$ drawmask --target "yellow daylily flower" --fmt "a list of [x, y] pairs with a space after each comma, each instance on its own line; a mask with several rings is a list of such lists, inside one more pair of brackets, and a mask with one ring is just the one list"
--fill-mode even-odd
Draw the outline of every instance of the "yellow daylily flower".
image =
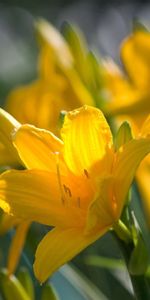
[[[142, 127], [146, 117], [150, 114], [150, 84], [149, 86], [150, 79], [150, 33], [139, 29], [132, 33], [123, 43], [121, 49], [121, 56], [122, 62], [126, 72], [126, 76], [116, 67], [114, 63], [110, 62], [105, 63], [106, 71], [106, 83], [109, 89], [110, 99], [112, 99], [107, 106], [106, 110], [108, 115], [111, 115], [116, 117], [117, 122], [128, 120], [132, 126], [134, 135], [138, 136]], [[150, 181], [150, 156], [147, 156], [141, 164], [137, 172], [136, 179], [137, 177], [138, 186], [142, 196], [146, 209], [146, 213], [150, 214], [150, 191], [148, 182]]]
[[13, 143], [28, 170], [22, 171], [11, 170], [4, 173], [0, 176], [0, 205], [5, 212], [28, 221], [34, 221], [53, 226], [55, 228], [47, 233], [38, 246], [35, 257], [34, 269], [36, 276], [40, 282], [43, 282], [62, 265], [68, 261], [82, 250], [101, 236], [119, 220], [123, 208], [126, 195], [131, 184], [137, 167], [141, 161], [150, 151], [150, 138], [145, 138], [133, 139], [121, 147], [117, 150], [114, 149], [111, 132], [108, 124], [101, 111], [93, 107], [85, 106], [68, 113], [65, 119], [63, 127], [61, 131], [61, 140], [48, 131], [43, 129], [39, 129], [31, 125], [23, 125], [18, 128], [13, 136]]
[[76, 71], [74, 65], [74, 59], [69, 47], [65, 40], [55, 28], [43, 19], [42, 21], [37, 22], [37, 26], [38, 36], [40, 36], [40, 52], [38, 65], [39, 65], [38, 79], [27, 85], [18, 88], [11, 92], [6, 101], [5, 109], [17, 119], [20, 123], [29, 123], [42, 128], [48, 129], [57, 134], [59, 133], [59, 128], [58, 124], [60, 112], [62, 110], [71, 110], [84, 104], [94, 105], [94, 100], [83, 83], [79, 75]]

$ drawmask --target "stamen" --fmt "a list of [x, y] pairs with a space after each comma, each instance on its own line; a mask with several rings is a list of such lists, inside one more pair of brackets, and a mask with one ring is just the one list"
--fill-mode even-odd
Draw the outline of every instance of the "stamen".
[[85, 169], [84, 168], [84, 173], [87, 178], [89, 178], [89, 174], [87, 170]]
[[65, 197], [64, 197], [62, 185], [60, 172], [59, 165], [59, 152], [55, 152], [56, 162], [56, 167], [57, 175], [58, 183], [60, 191], [62, 204], [64, 205], [65, 203]]
[[63, 185], [65, 193], [69, 195], [69, 197], [72, 197], [71, 190], [69, 189], [70, 188], [65, 185]]

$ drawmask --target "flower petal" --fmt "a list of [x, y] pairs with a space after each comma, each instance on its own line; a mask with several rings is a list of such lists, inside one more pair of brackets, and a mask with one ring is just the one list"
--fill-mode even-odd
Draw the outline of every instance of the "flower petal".
[[[71, 171], [75, 174], [79, 175], [83, 174], [89, 170], [97, 161], [101, 161], [101, 165], [101, 169], [107, 170], [107, 168], [110, 169], [110, 164], [111, 156], [110, 152], [112, 144], [112, 137], [110, 129], [101, 111], [95, 108], [87, 106], [84, 106], [81, 108], [73, 111], [67, 114], [66, 119], [65, 117], [64, 125], [61, 132], [62, 138], [64, 142], [64, 159], [67, 165]], [[109, 153], [106, 159], [104, 158]], [[103, 159], [105, 163], [102, 163]]]
[[29, 222], [23, 222], [17, 227], [16, 232], [12, 240], [9, 250], [7, 265], [8, 273], [10, 274], [14, 273], [14, 272], [16, 268], [22, 251], [26, 238], [27, 232], [31, 223]]
[[116, 221], [115, 217], [115, 206], [112, 197], [112, 192], [113, 180], [114, 180], [113, 176], [109, 175], [109, 176], [102, 178], [100, 178], [97, 182], [97, 193], [95, 198], [93, 202], [90, 204], [88, 212], [86, 228], [86, 231], [89, 232], [95, 228], [99, 228], [97, 229], [100, 230], [103, 228], [107, 229], [113, 226], [111, 225]]
[[0, 109], [0, 165], [10, 165], [12, 166], [21, 164], [20, 159], [15, 148], [12, 143], [11, 137], [14, 130], [20, 126], [20, 123], [15, 120], [12, 116], [2, 109]]
[[140, 131], [140, 137], [150, 137], [150, 114], [143, 123], [142, 127]]
[[136, 31], [130, 37], [125, 40], [122, 46], [121, 55], [126, 71], [127, 70], [128, 74], [135, 85], [141, 89], [145, 89], [148, 90], [149, 88], [150, 73], [149, 69], [150, 57], [150, 36], [149, 32], [140, 31]]
[[[30, 84], [25, 86], [20, 87], [12, 91], [9, 95], [5, 106], [6, 110], [14, 116], [18, 120], [23, 124], [29, 124], [34, 125], [38, 127], [50, 130], [54, 133], [58, 134], [59, 130], [58, 122], [61, 109], [65, 109], [64, 110], [69, 108], [69, 103], [68, 105], [62, 96], [63, 91], [59, 88], [58, 83], [48, 82], [43, 79], [38, 79]], [[57, 77], [53, 75], [53, 78]], [[18, 109], [19, 106], [19, 111]]]
[[[46, 130], [42, 129], [39, 129], [31, 125], [22, 125], [15, 133], [13, 138], [13, 142], [17, 149], [22, 161], [23, 161], [26, 167], [30, 169], [36, 168], [40, 170], [46, 170], [55, 171], [56, 173], [56, 168], [57, 158], [56, 153], [58, 153], [62, 152], [63, 142], [60, 140], [50, 132]], [[61, 154], [59, 156], [59, 163], [61, 163], [62, 159]]]
[[[72, 205], [72, 199], [70, 196], [70, 202], [66, 203], [62, 197], [62, 193], [61, 189], [59, 185], [58, 179], [56, 174], [44, 171], [32, 170], [19, 171], [15, 171], [11, 170], [4, 173], [0, 176], [0, 206], [5, 212], [15, 216], [21, 218], [49, 225], [56, 226], [66, 227], [67, 226], [75, 225], [80, 227], [83, 223], [85, 218], [85, 214], [83, 210], [78, 206]], [[66, 182], [64, 181], [65, 186], [68, 186]]]
[[[137, 110], [141, 112], [141, 110], [145, 109], [145, 106], [146, 102], [144, 98], [139, 91], [139, 89], [135, 88], [131, 83], [121, 72], [118, 68], [112, 61], [107, 61], [109, 62], [105, 62], [105, 80], [107, 85], [108, 93], [110, 93], [110, 97], [109, 98], [113, 101], [109, 101], [105, 103], [105, 111], [107, 116], [111, 115], [120, 114], [122, 115], [129, 114], [137, 112]], [[144, 102], [144, 108], [143, 105], [143, 100]]]
[[81, 251], [96, 240], [103, 235], [105, 231], [97, 232], [92, 235], [84, 235], [82, 230], [75, 228], [70, 228], [66, 230], [58, 229], [60, 228], [55, 228], [46, 235], [40, 243], [37, 249], [35, 257], [34, 270], [36, 276], [38, 280], [42, 283], [50, 276], [61, 266], [70, 260]]
[[150, 151], [150, 139], [146, 139], [142, 138], [144, 139], [132, 140], [127, 143], [122, 147], [121, 147], [117, 153], [116, 160], [114, 167], [113, 176], [114, 174], [114, 200], [116, 201], [118, 218], [119, 218], [124, 204], [125, 198], [126, 196], [133, 179], [135, 175], [136, 170], [140, 163], [143, 159]]
[[150, 224], [150, 217], [149, 219], [150, 213], [150, 190], [149, 186], [150, 180], [150, 153], [142, 162], [139, 167], [136, 173], [136, 179], [138, 184], [138, 188], [142, 197], [142, 198], [144, 205], [146, 215], [149, 226]]

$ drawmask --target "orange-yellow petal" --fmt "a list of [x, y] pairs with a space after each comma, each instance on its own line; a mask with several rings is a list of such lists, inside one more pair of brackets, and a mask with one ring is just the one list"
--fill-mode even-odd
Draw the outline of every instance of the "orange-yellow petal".
[[150, 135], [150, 115], [146, 118], [145, 122], [144, 122], [139, 134], [141, 137], [149, 137]]
[[[107, 172], [110, 168], [111, 162], [112, 156], [111, 158], [112, 137], [110, 129], [105, 118], [100, 110], [93, 107], [85, 106], [81, 108], [73, 111], [67, 114], [65, 118], [64, 124], [61, 132], [62, 138], [64, 142], [64, 159], [67, 165], [71, 171], [77, 175], [83, 174], [91, 168], [97, 161], [101, 161], [101, 169], [103, 169]], [[107, 156], [108, 152], [110, 154]]]
[[150, 58], [150, 33], [145, 31], [135, 31], [130, 37], [125, 40], [122, 46], [121, 52], [121, 56], [123, 61], [124, 66], [129, 76], [135, 85], [136, 86], [140, 89], [144, 89], [149, 90], [150, 72], [149, 68]]
[[[105, 62], [105, 80], [107, 91], [111, 100], [105, 103], [105, 108], [104, 108], [107, 115], [124, 115], [130, 113], [134, 114], [137, 110], [141, 112], [141, 110], [145, 109], [145, 105], [146, 101], [145, 102], [144, 97], [139, 90], [132, 85], [128, 80], [121, 72], [118, 68], [112, 61], [107, 61], [109, 62]], [[143, 100], [144, 102], [144, 108], [143, 105]]]
[[116, 206], [113, 200], [112, 195], [113, 180], [114, 180], [113, 176], [109, 175], [109, 176], [103, 178], [99, 178], [97, 181], [97, 194], [96, 192], [95, 198], [91, 203], [89, 207], [87, 218], [86, 231], [89, 232], [96, 229], [100, 230], [105, 228], [106, 230], [112, 226], [112, 225], [116, 220]]
[[12, 116], [2, 109], [0, 109], [0, 165], [12, 165], [10, 166], [18, 165], [21, 163], [19, 157], [15, 148], [12, 143], [12, 140], [11, 140], [13, 132], [20, 126], [20, 123], [15, 120]]
[[83, 210], [77, 204], [72, 206], [72, 198], [68, 196], [67, 200], [62, 198], [63, 196], [61, 188], [65, 186], [67, 188], [67, 184], [64, 177], [62, 187], [60, 187], [60, 183], [58, 180], [57, 174], [44, 171], [34, 170], [16, 171], [11, 170], [4, 173], [0, 176], [0, 207], [6, 212], [17, 217], [22, 218], [26, 220], [35, 221], [48, 225], [65, 227], [70, 226], [76, 226], [80, 227], [85, 220], [85, 214]]
[[16, 132], [13, 138], [13, 142], [17, 149], [22, 161], [23, 161], [26, 167], [30, 169], [36, 168], [40, 170], [47, 170], [56, 172], [57, 154], [58, 152], [59, 154], [59, 164], [63, 164], [62, 160], [61, 151], [62, 153], [63, 144], [61, 140], [60, 140], [50, 132], [43, 129], [39, 129], [31, 125], [22, 125]]
[[28, 222], [22, 222], [17, 228], [14, 236], [11, 243], [9, 250], [7, 264], [8, 273], [10, 274], [14, 273], [17, 266], [18, 262], [19, 261], [22, 250], [23, 249], [26, 238], [27, 233], [30, 225], [32, 223]]
[[48, 233], [43, 239], [38, 246], [35, 257], [34, 270], [36, 276], [38, 280], [42, 283], [57, 270], [57, 269], [70, 260], [81, 251], [96, 240], [106, 232], [102, 230], [91, 235], [84, 235], [83, 231], [76, 228], [70, 228], [66, 230], [61, 229], [57, 228]]
[[142, 200], [143, 200], [145, 212], [147, 217], [148, 224], [150, 225], [150, 218], [149, 220], [150, 212], [150, 191], [149, 187], [150, 181], [150, 155], [148, 155], [142, 162], [139, 167], [136, 173], [136, 179], [138, 184], [138, 188], [141, 195]]
[[146, 138], [136, 140], [132, 140], [119, 149], [116, 156], [116, 161], [114, 165], [113, 173], [114, 177], [113, 197], [115, 202], [116, 202], [116, 213], [119, 219], [124, 204], [125, 198], [126, 196], [133, 179], [135, 175], [136, 170], [140, 163], [143, 159], [150, 151], [150, 139]]

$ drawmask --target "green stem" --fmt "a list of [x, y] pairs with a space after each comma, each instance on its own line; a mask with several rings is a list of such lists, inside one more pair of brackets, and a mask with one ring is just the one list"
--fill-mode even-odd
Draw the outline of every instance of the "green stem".
[[128, 244], [129, 243], [132, 241], [132, 237], [131, 233], [124, 223], [120, 220], [113, 225], [113, 229], [114, 229], [118, 237], [122, 240]]
[[[140, 275], [140, 276], [130, 274], [129, 270], [128, 270], [129, 274], [132, 285], [134, 291], [135, 297], [136, 300], [150, 300], [150, 293], [147, 281], [145, 276], [144, 275]], [[117, 231], [115, 226], [114, 228], [116, 231], [112, 231], [112, 234], [116, 241], [120, 249], [125, 261], [127, 268], [128, 269], [129, 261], [134, 247], [133, 240], [132, 242], [131, 237], [129, 234], [128, 236], [128, 231], [123, 231], [127, 233], [125, 240], [123, 237], [125, 236], [120, 237], [118, 234], [118, 225], [117, 227]], [[129, 238], [129, 237], [130, 236], [130, 238], [127, 242], [127, 237]], [[124, 228], [124, 226], [121, 227]], [[119, 233], [120, 234], [120, 230]]]
[[149, 300], [150, 298], [150, 294], [148, 284], [146, 279], [144, 275], [139, 276], [131, 275], [130, 273], [130, 277], [132, 284], [136, 299], [139, 300]]

